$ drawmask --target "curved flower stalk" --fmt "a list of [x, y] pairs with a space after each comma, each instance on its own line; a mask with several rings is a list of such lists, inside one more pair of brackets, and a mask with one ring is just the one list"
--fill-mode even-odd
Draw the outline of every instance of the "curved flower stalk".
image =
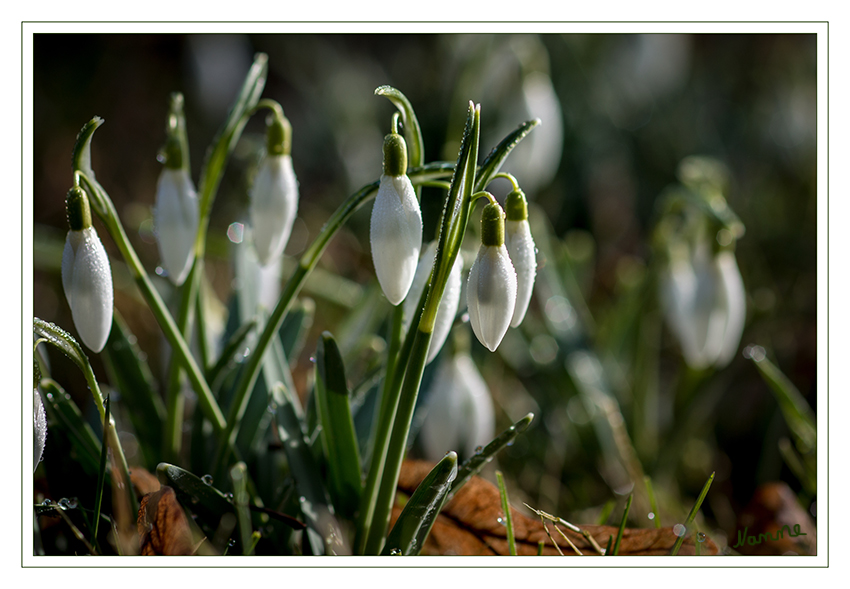
[[280, 258], [288, 241], [298, 211], [298, 184], [293, 168], [291, 154], [291, 126], [281, 112], [276, 112], [270, 117], [267, 129], [267, 150], [261, 162], [250, 193], [250, 215], [253, 228], [254, 244], [260, 263], [265, 267]]
[[517, 298], [517, 275], [505, 245], [505, 214], [500, 206], [493, 201], [484, 208], [481, 220], [481, 245], [476, 259], [473, 264], [468, 278], [467, 299], [470, 321], [473, 331], [480, 342], [491, 351], [495, 351], [505, 335], [513, 317]]
[[406, 297], [414, 278], [422, 242], [422, 217], [412, 184], [406, 174], [407, 164], [406, 144], [403, 138], [396, 133], [386, 135], [383, 148], [384, 154], [383, 173], [372, 210], [370, 234], [372, 256], [378, 280], [387, 299], [396, 307]]
[[517, 292], [516, 303], [511, 322], [512, 327], [518, 327], [524, 318], [530, 302], [536, 275], [536, 247], [530, 229], [527, 210], [527, 203], [524, 193], [518, 188], [508, 194], [506, 202], [506, 211], [505, 244], [516, 272], [517, 282]]
[[41, 459], [45, 445], [47, 433], [47, 425], [45, 409], [41, 398], [37, 388], [34, 388], [33, 397], [33, 424], [34, 442], [33, 440], [34, 457], [33, 468], [35, 472]]
[[746, 295], [743, 283], [733, 252], [726, 249], [713, 254], [708, 243], [701, 241], [691, 247], [681, 244], [671, 247], [669, 264], [662, 274], [661, 290], [662, 302], [668, 324], [679, 342], [686, 362], [691, 368], [702, 369], [712, 366], [719, 368], [725, 367], [731, 360], [737, 350], [743, 330], [746, 311]]
[[88, 198], [78, 185], [69, 190], [66, 200], [67, 213], [70, 229], [67, 235], [63, 253], [62, 266], [62, 276], [63, 288], [70, 308], [75, 326], [84, 344], [94, 352], [101, 352], [111, 331], [113, 308], [113, 287], [109, 260], [96, 231], [91, 223], [91, 216]]
[[427, 414], [420, 431], [420, 440], [426, 459], [438, 462], [449, 450], [467, 458], [472, 456], [477, 448], [490, 442], [495, 434], [494, 407], [488, 387], [468, 353], [459, 353], [441, 363], [432, 385]]
[[[458, 255], [450, 272], [435, 320], [433, 333], [426, 360], [426, 365], [432, 362], [442, 348], [449, 334], [458, 310], [462, 285], [462, 256]], [[419, 261], [413, 281], [403, 306], [404, 316], [402, 332], [407, 332], [412, 324], [414, 312], [416, 313], [419, 300], [430, 277], [436, 254], [437, 242], [433, 241], [426, 247]]]

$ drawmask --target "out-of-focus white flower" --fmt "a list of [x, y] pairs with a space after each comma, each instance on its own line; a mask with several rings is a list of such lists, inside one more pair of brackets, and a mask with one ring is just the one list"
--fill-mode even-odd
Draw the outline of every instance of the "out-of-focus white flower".
[[265, 266], [278, 259], [282, 254], [288, 241], [298, 211], [298, 184], [293, 168], [291, 156], [267, 154], [261, 163], [251, 191], [250, 215], [253, 227], [254, 244], [261, 264]]
[[34, 438], [33, 446], [34, 452], [34, 459], [33, 466], [35, 471], [41, 459], [45, 445], [47, 433], [47, 426], [46, 415], [42, 400], [37, 389], [34, 387], [33, 400], [33, 420], [34, 430], [33, 428]]
[[495, 351], [502, 340], [511, 322], [516, 304], [517, 290], [517, 276], [504, 242], [505, 213], [497, 203], [493, 202], [485, 207], [481, 219], [481, 245], [477, 256], [470, 270], [467, 289], [467, 301], [470, 320], [473, 331], [480, 342], [491, 351]]
[[[462, 284], [462, 256], [458, 255], [450, 272], [437, 313], [427, 358], [426, 364], [430, 363], [437, 355], [443, 346], [448, 336], [458, 310]], [[437, 241], [430, 243], [425, 249], [419, 261], [412, 285], [404, 302], [404, 314], [403, 331], [407, 331], [412, 323], [419, 301], [430, 276], [436, 255]]]
[[72, 312], [73, 321], [84, 344], [94, 352], [101, 352], [111, 331], [113, 308], [113, 289], [111, 271], [107, 255], [95, 229], [91, 224], [90, 210], [87, 197], [78, 186], [70, 190], [66, 201], [69, 224], [71, 228], [67, 235], [63, 253], [62, 266], [62, 279], [65, 295]]
[[407, 295], [414, 278], [422, 242], [422, 221], [420, 209], [413, 186], [406, 174], [406, 147], [400, 135], [394, 133], [386, 136], [384, 147], [384, 170], [372, 210], [370, 231], [371, 251], [377, 277], [385, 296], [394, 305], [398, 305]]
[[473, 455], [477, 447], [488, 444], [494, 438], [494, 412], [493, 403], [487, 386], [468, 354], [461, 353], [445, 360], [440, 365], [432, 385], [428, 405], [428, 412], [420, 431], [420, 438], [427, 460], [438, 461], [449, 451], [455, 451], [467, 458]]
[[737, 350], [742, 334], [746, 312], [746, 295], [742, 279], [733, 252], [728, 250], [712, 253], [708, 243], [702, 241], [691, 247], [681, 244], [671, 247], [669, 264], [662, 274], [661, 289], [662, 303], [668, 324], [679, 342], [687, 365], [695, 369], [703, 369], [713, 365], [720, 369], [729, 363]]
[[511, 322], [512, 328], [520, 325], [527, 311], [530, 302], [536, 275], [536, 249], [527, 218], [527, 205], [523, 191], [516, 190], [509, 194], [506, 201], [506, 219], [505, 244], [516, 273], [517, 281], [517, 291], [516, 304]]
[[194, 261], [194, 246], [199, 224], [199, 204], [197, 194], [188, 170], [184, 168], [164, 167], [158, 180], [154, 212], [154, 225], [157, 236], [157, 242], [161, 260], [170, 280], [176, 285], [181, 285], [186, 279]]

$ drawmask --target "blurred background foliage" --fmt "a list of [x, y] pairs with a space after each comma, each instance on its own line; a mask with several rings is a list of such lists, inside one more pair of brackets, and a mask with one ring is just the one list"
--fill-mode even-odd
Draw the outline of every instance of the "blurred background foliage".
[[[280, 102], [293, 125], [293, 160], [301, 191], [299, 214], [286, 254], [297, 257], [343, 198], [380, 175], [382, 137], [389, 129], [392, 105], [372, 94], [377, 86], [390, 83], [408, 96], [422, 124], [426, 160], [455, 160], [468, 99], [482, 104], [482, 149], [485, 153], [520, 122], [538, 116], [543, 122], [513, 154], [503, 170], [515, 174], [531, 202], [531, 219], [543, 264], [529, 314], [520, 330], [511, 330], [496, 354], [490, 354], [472, 338], [471, 353], [494, 397], [498, 430], [534, 410], [534, 426], [499, 457], [514, 499], [577, 522], [595, 523], [609, 501], [623, 501], [637, 467], [654, 479], [664, 526], [682, 520], [711, 471], [718, 472], [703, 511], [710, 527], [734, 535], [736, 518], [761, 482], [785, 481], [814, 515], [813, 500], [784, 462], [778, 446], [790, 434], [776, 401], [751, 361], [739, 351], [758, 343], [816, 411], [816, 48], [814, 35], [441, 35], [38, 35], [34, 39], [34, 314], [74, 332], [59, 273], [65, 232], [64, 196], [71, 184], [70, 155], [78, 129], [95, 114], [107, 121], [93, 143], [92, 160], [99, 181], [109, 191], [139, 255], [152, 276], [159, 263], [151, 216], [170, 91], [184, 92], [193, 178], [256, 52], [269, 54], [269, 78], [264, 95]], [[748, 229], [735, 250], [747, 292], [747, 321], [740, 349], [730, 365], [717, 373], [689, 372], [662, 318], [655, 296], [651, 238], [660, 193], [674, 182], [680, 160], [691, 155], [709, 155], [728, 165], [732, 178], [726, 200]], [[365, 206], [334, 239], [302, 294], [316, 300], [316, 315], [301, 358], [292, 359], [298, 394], [306, 395], [317, 335], [347, 320], [376, 284], [368, 244], [369, 209]], [[235, 284], [230, 258], [247, 210], [246, 183], [263, 137], [263, 117], [254, 117], [230, 162], [212, 214], [207, 269], [223, 315]], [[116, 307], [134, 332], [160, 388], [167, 368], [167, 347], [110, 239], [103, 239], [113, 263]], [[634, 451], [617, 447], [617, 435], [603, 434], [590, 399], [596, 376], [604, 377]], [[90, 416], [95, 413], [83, 379], [65, 359], [52, 354], [52, 374]], [[433, 230], [441, 205], [426, 189], [422, 200], [426, 235]], [[502, 179], [490, 186], [499, 199], [510, 190]], [[368, 369], [347, 359], [352, 380]], [[380, 336], [348, 349], [381, 347]], [[644, 514], [631, 516], [636, 526], [651, 526]], [[105, 367], [94, 357], [96, 374], [106, 382]], [[132, 464], [131, 436], [121, 440]], [[161, 278], [156, 284], [167, 295], [171, 284]]]

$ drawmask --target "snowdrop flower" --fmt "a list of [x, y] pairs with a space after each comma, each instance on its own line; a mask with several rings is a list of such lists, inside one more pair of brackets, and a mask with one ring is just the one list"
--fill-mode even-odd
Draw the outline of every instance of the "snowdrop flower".
[[428, 460], [437, 461], [443, 458], [447, 451], [455, 451], [466, 457], [472, 456], [477, 447], [485, 445], [493, 439], [495, 432], [493, 403], [486, 384], [469, 355], [461, 353], [445, 360], [440, 365], [432, 385], [428, 403], [428, 411], [420, 432], [421, 445]]
[[732, 251], [727, 249], [712, 254], [710, 244], [703, 240], [692, 246], [680, 243], [670, 247], [670, 262], [662, 275], [661, 290], [662, 302], [667, 322], [680, 344], [686, 363], [694, 369], [703, 369], [712, 366], [722, 368], [729, 363], [737, 350], [742, 335], [746, 313], [746, 295], [742, 278]]
[[110, 266], [107, 255], [95, 229], [91, 223], [91, 216], [88, 198], [78, 185], [70, 190], [66, 199], [67, 214], [70, 227], [64, 247], [62, 263], [62, 276], [63, 288], [72, 313], [72, 317], [80, 337], [85, 345], [94, 352], [101, 352], [111, 331], [113, 308], [113, 290]]
[[506, 205], [506, 212], [507, 218], [506, 225], [505, 244], [517, 275], [517, 293], [516, 304], [511, 322], [512, 327], [519, 326], [525, 315], [530, 301], [536, 274], [536, 248], [531, 233], [528, 221], [527, 204], [524, 193], [520, 190], [515, 190], [507, 196]]
[[495, 351], [502, 340], [511, 322], [514, 313], [517, 295], [517, 276], [504, 242], [505, 224], [505, 215], [501, 207], [494, 201], [483, 209], [481, 221], [481, 247], [469, 273], [467, 292], [468, 311], [473, 331], [480, 342], [491, 351]]
[[34, 438], [33, 446], [34, 452], [34, 459], [33, 466], [35, 472], [41, 459], [45, 445], [47, 433], [47, 426], [46, 415], [43, 403], [37, 388], [34, 388], [33, 399], [33, 418], [34, 430], [33, 428]]
[[290, 153], [291, 145], [291, 128], [287, 119], [280, 114], [276, 114], [270, 118], [267, 130], [267, 151], [260, 165], [250, 193], [250, 215], [253, 227], [254, 245], [261, 264], [266, 266], [280, 258], [289, 239], [298, 208], [298, 183], [294, 172]]
[[188, 170], [177, 162], [177, 166], [173, 167], [174, 161], [180, 159], [169, 156], [165, 167], [162, 171], [158, 180], [154, 213], [154, 221], [160, 258], [170, 280], [176, 285], [181, 285], [187, 277], [193, 264], [195, 255], [194, 246], [199, 224], [199, 204], [197, 195]]
[[400, 135], [393, 133], [386, 136], [383, 149], [384, 153], [383, 173], [372, 211], [370, 233], [372, 257], [378, 280], [387, 299], [394, 305], [398, 305], [408, 293], [414, 278], [422, 242], [422, 218], [413, 186], [406, 174], [407, 162], [406, 144]]
[[[462, 284], [462, 256], [458, 255], [450, 272], [437, 313], [428, 353], [425, 364], [432, 362], [442, 348], [451, 329], [458, 309]], [[421, 296], [430, 277], [436, 254], [437, 242], [433, 241], [426, 247], [419, 261], [412, 285], [404, 302], [404, 313], [403, 332], [408, 331], [412, 323]]]

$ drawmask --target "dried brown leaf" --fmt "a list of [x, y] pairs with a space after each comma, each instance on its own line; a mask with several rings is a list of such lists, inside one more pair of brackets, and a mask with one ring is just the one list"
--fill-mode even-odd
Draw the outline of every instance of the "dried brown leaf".
[[195, 553], [196, 547], [191, 528], [182, 507], [177, 500], [174, 490], [167, 486], [162, 486], [160, 490], [146, 495], [141, 500], [137, 524], [142, 555], [190, 555]]
[[[737, 523], [737, 530], [729, 538], [729, 543], [735, 551], [748, 555], [783, 555], [789, 553], [804, 555], [817, 555], [816, 526], [809, 514], [798, 502], [794, 493], [787, 484], [780, 482], [770, 482], [758, 487], [746, 509], [741, 514]], [[790, 533], [795, 533], [795, 525], [800, 534], [791, 538]], [[772, 538], [768, 539], [761, 534], [770, 534]]]
[[146, 469], [139, 467], [133, 467], [130, 472], [131, 483], [139, 496], [158, 491], [161, 487], [161, 484], [156, 476], [152, 474]]
[[[473, 477], [444, 508], [438, 517], [422, 550], [423, 555], [508, 555], [506, 527], [500, 522], [502, 516], [499, 491], [494, 484], [479, 477]], [[654, 529], [626, 528], [619, 550], [619, 555], [667, 555], [677, 540], [671, 528]], [[549, 538], [539, 518], [527, 516], [511, 506], [511, 514], [518, 555], [537, 555], [538, 542], [544, 542], [543, 555], [558, 555], [558, 551]], [[433, 467], [431, 463], [420, 461], [406, 461], [402, 468], [398, 487], [401, 492], [410, 495]], [[580, 528], [587, 531], [604, 548], [610, 536], [617, 537], [618, 527], [579, 524]], [[593, 555], [597, 553], [584, 536], [558, 526], [584, 555]], [[716, 545], [707, 537], [700, 547], [702, 554], [710, 555], [719, 553]], [[695, 555], [694, 538], [688, 537], [679, 551], [682, 555]], [[558, 540], [565, 555], [575, 554], [559, 534], [551, 530], [554, 538]], [[397, 505], [393, 511], [393, 521], [400, 515], [401, 508]]]

